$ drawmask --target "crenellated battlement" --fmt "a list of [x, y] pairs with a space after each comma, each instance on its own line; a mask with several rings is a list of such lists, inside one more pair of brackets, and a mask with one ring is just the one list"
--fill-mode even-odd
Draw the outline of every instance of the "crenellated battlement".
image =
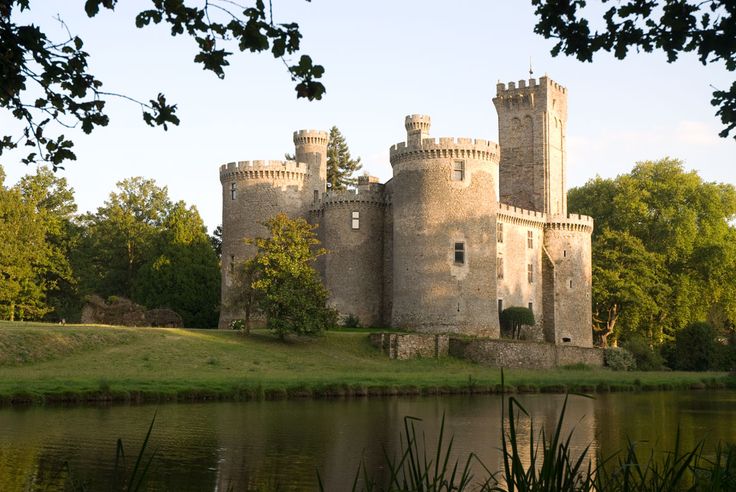
[[549, 221], [545, 224], [545, 229], [561, 230], [577, 232], [584, 232], [589, 234], [592, 233], [594, 225], [594, 220], [592, 217], [579, 214], [568, 214], [567, 218], [563, 217], [551, 217]]
[[539, 88], [550, 88], [559, 92], [566, 94], [567, 89], [563, 86], [554, 81], [547, 76], [543, 76], [538, 79], [519, 80], [518, 83], [512, 81], [505, 84], [501, 82], [497, 83], [497, 96], [510, 95], [509, 93], [524, 91], [535, 90]]
[[405, 160], [420, 159], [449, 158], [487, 160], [496, 163], [500, 160], [500, 150], [498, 144], [489, 140], [465, 138], [441, 137], [439, 138], [424, 138], [417, 144], [403, 142], [390, 146], [390, 161], [392, 165]]
[[383, 190], [367, 190], [352, 189], [348, 190], [342, 190], [326, 192], [316, 206], [335, 206], [359, 203], [365, 203], [380, 206], [384, 206], [388, 204], [388, 199]]
[[329, 138], [328, 133], [324, 131], [307, 129], [308, 130], [298, 130], [293, 133], [293, 141], [295, 145], [307, 145], [311, 144], [320, 145], [327, 145]]
[[303, 180], [308, 174], [308, 169], [307, 164], [294, 161], [270, 160], [255, 160], [247, 161], [231, 162], [220, 166], [220, 178], [221, 182], [231, 179], [280, 179]]
[[521, 225], [527, 225], [542, 228], [546, 222], [546, 215], [542, 212], [526, 209], [502, 203], [498, 203], [498, 213], [497, 217], [500, 222], [520, 224]]

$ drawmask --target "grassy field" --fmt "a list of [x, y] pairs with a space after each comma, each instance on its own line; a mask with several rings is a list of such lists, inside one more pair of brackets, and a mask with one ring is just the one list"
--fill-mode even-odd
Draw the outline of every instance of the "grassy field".
[[[500, 370], [452, 358], [392, 361], [368, 344], [367, 331], [332, 331], [321, 337], [283, 343], [264, 331], [247, 336], [228, 331], [39, 324], [0, 322], [0, 403], [75, 402], [109, 400], [132, 401], [230, 399], [240, 400], [312, 397], [473, 392], [483, 393], [499, 391]], [[510, 391], [626, 391], [735, 386], [736, 380], [724, 373], [642, 372], [614, 372], [602, 369], [573, 368], [541, 371], [525, 370], [505, 370], [505, 379]]]

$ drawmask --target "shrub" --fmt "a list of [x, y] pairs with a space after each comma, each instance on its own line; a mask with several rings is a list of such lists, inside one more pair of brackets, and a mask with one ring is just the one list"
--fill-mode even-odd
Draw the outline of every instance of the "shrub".
[[635, 361], [636, 369], [646, 371], [660, 370], [664, 364], [664, 360], [659, 351], [653, 349], [643, 337], [639, 336], [631, 336], [621, 346], [632, 354]]
[[346, 328], [359, 328], [361, 327], [361, 323], [359, 318], [351, 313], [352, 314], [349, 314], [344, 318], [342, 322], [342, 326]]
[[705, 371], [715, 366], [717, 348], [716, 333], [714, 329], [710, 324], [703, 322], [696, 322], [689, 325], [676, 334], [675, 340], [674, 363], [676, 369], [695, 371]]
[[626, 371], [633, 370], [636, 366], [636, 362], [632, 353], [627, 350], [628, 349], [617, 347], [604, 348], [604, 361], [606, 366], [616, 371]]
[[231, 321], [229, 325], [232, 330], [236, 330], [239, 331], [244, 330], [246, 325], [245, 320], [241, 319], [238, 319]]
[[533, 311], [525, 307], [516, 307], [512, 306], [503, 310], [499, 316], [500, 323], [503, 331], [510, 336], [517, 339], [520, 337], [520, 330], [522, 325], [533, 326], [535, 322]]

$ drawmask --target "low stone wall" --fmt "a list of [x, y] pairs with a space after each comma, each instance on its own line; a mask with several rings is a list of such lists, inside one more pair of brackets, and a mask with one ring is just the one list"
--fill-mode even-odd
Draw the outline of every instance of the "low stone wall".
[[603, 366], [603, 350], [596, 348], [590, 348], [571, 346], [561, 346], [548, 343], [543, 343], [528, 341], [516, 341], [492, 339], [465, 339], [453, 337], [449, 341], [449, 354], [455, 357], [471, 360], [479, 364], [495, 367], [514, 368], [525, 368], [542, 369], [582, 363], [591, 366]]
[[369, 335], [371, 344], [379, 349], [388, 355], [390, 359], [398, 359], [403, 360], [417, 358], [433, 358], [448, 355], [449, 349], [449, 335], [417, 334], [375, 333]]

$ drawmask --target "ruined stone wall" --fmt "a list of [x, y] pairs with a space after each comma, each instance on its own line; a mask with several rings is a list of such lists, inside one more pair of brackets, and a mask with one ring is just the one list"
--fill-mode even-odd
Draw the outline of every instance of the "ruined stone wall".
[[484, 339], [465, 339], [450, 337], [449, 344], [449, 355], [473, 361], [479, 364], [495, 367], [514, 368], [547, 369], [568, 365], [581, 363], [595, 367], [603, 366], [603, 349], [566, 346], [557, 346], [552, 344], [527, 341], [519, 341]]
[[369, 337], [370, 342], [374, 347], [378, 348], [391, 359], [405, 360], [417, 358], [434, 358], [448, 355], [449, 347], [449, 335], [415, 334], [379, 333], [371, 333]]
[[591, 248], [591, 235], [593, 228], [592, 218], [571, 213], [567, 219], [557, 218], [545, 225], [545, 253], [547, 257], [546, 267], [549, 271], [544, 275], [552, 282], [546, 289], [545, 294], [554, 311], [552, 317], [548, 316], [545, 321], [553, 324], [554, 328], [547, 326], [545, 330], [550, 340], [557, 344], [573, 345], [584, 347], [592, 347], [592, 301], [591, 297], [592, 281]]
[[360, 189], [331, 192], [326, 193], [323, 200], [320, 227], [323, 240], [323, 246], [330, 252], [323, 257], [325, 286], [330, 293], [330, 305], [338, 310], [341, 316], [353, 315], [358, 317], [363, 326], [380, 326], [382, 321], [384, 248], [383, 243], [384, 217], [386, 207], [382, 184]]
[[526, 209], [540, 211], [550, 215], [566, 216], [565, 129], [567, 118], [567, 93], [565, 88], [545, 76], [537, 80], [513, 82], [497, 85], [497, 95], [493, 100], [499, 119], [499, 139], [501, 154], [499, 183], [501, 202]]
[[[494, 296], [496, 292], [495, 260], [496, 256], [495, 227], [496, 206], [494, 179], [497, 175], [498, 145], [484, 140], [413, 138], [411, 133], [414, 120], [421, 117], [414, 115], [406, 118], [409, 144], [403, 143], [391, 147], [390, 156], [394, 176], [392, 197], [393, 223], [393, 291], [392, 326], [433, 333], [455, 332], [499, 337], [497, 304]], [[461, 264], [455, 261], [455, 244], [463, 244], [464, 260]], [[455, 171], [462, 164], [462, 179], [453, 179]]]
[[[521, 209], [500, 203], [498, 213], [497, 244], [497, 276], [498, 280], [497, 297], [499, 304], [503, 309], [514, 306], [531, 308], [535, 316], [536, 326], [522, 329], [523, 339], [543, 340], [543, 291], [542, 262], [543, 236], [545, 217], [543, 213]], [[529, 269], [531, 264], [531, 281]]]

